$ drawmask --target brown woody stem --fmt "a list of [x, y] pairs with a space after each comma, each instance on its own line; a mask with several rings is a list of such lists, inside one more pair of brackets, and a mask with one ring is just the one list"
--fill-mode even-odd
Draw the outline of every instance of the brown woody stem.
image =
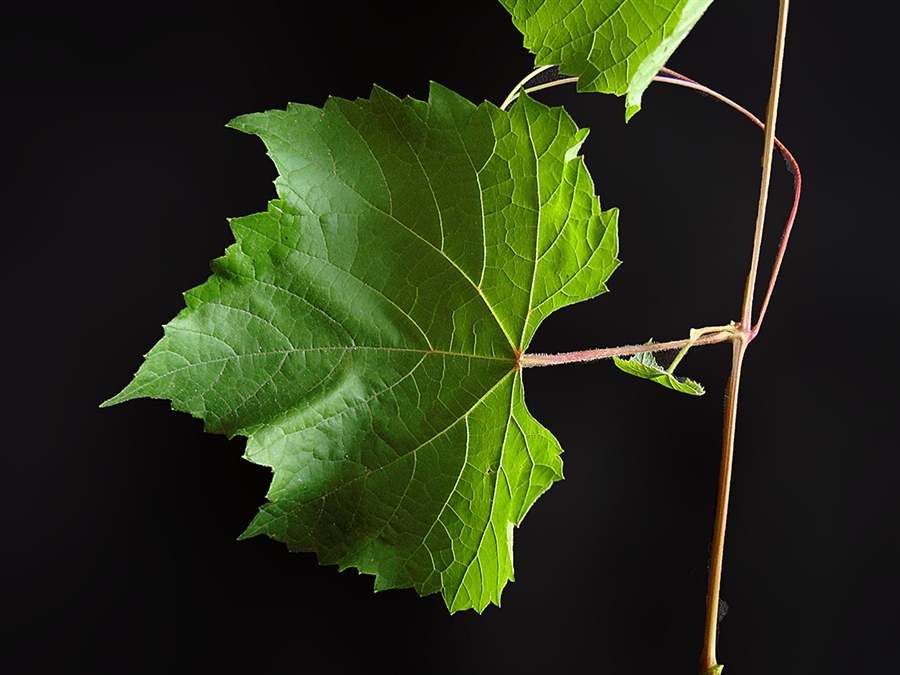
[[766, 121], [762, 176], [750, 271], [747, 281], [742, 309], [742, 318], [738, 331], [734, 334], [732, 367], [727, 386], [722, 455], [712, 547], [703, 649], [701, 659], [701, 673], [706, 674], [719, 667], [716, 657], [716, 646], [723, 556], [734, 449], [734, 441], [741, 370], [746, 347], [756, 334], [752, 326], [752, 307], [759, 257], [775, 141], [775, 131], [789, 4], [789, 0], [780, 0], [780, 7], [771, 88]]

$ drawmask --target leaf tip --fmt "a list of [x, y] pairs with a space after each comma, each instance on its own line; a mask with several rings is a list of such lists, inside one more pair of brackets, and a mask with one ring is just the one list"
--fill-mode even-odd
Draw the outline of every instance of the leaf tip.
[[588, 128], [579, 128], [573, 136], [573, 145], [567, 149], [564, 155], [564, 160], [566, 163], [570, 162], [578, 157], [582, 146], [590, 131]]
[[632, 103], [626, 102], [625, 123], [629, 122], [630, 120], [641, 108], [640, 102]]
[[237, 537], [236, 541], [241, 541], [249, 539], [257, 536], [262, 533], [260, 528], [256, 524], [255, 520], [249, 524], [244, 531]]
[[132, 382], [117, 394], [102, 402], [99, 406], [100, 409], [107, 408], [139, 397], [139, 395], [134, 393], [133, 388], [133, 382]]

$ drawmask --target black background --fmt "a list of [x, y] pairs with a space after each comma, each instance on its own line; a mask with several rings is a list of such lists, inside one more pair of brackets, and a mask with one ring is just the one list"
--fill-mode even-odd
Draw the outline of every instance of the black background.
[[[270, 539], [235, 540], [263, 501], [270, 472], [241, 459], [243, 440], [203, 435], [200, 422], [151, 400], [98, 411], [97, 405], [123, 387], [182, 303], [181, 292], [204, 281], [210, 261], [232, 241], [225, 218], [264, 210], [276, 174], [257, 139], [223, 127], [233, 116], [298, 102], [322, 105], [327, 96], [367, 97], [373, 81], [396, 94], [424, 98], [431, 78], [476, 101], [500, 102], [533, 63], [500, 3], [323, 3], [163, 3], [60, 9], [39, 2], [4, 12], [2, 27], [2, 287], [3, 291], [2, 662], [17, 672], [201, 672], [234, 669], [256, 672], [697, 672], [729, 350], [723, 345], [694, 350], [679, 370], [707, 385], [708, 395], [698, 400], [625, 376], [607, 362], [526, 372], [529, 410], [562, 442], [567, 478], [539, 500], [516, 535], [516, 583], [507, 586], [501, 607], [449, 616], [439, 595], [420, 599], [411, 589], [371, 594], [372, 578], [317, 565], [313, 554], [292, 554]], [[723, 593], [731, 610], [721, 626], [719, 656], [729, 674], [875, 672], [895, 661], [897, 582], [896, 414], [897, 178], [895, 3], [796, 0], [790, 18], [779, 133], [803, 167], [806, 194], [767, 324], [749, 351], [742, 391]], [[685, 337], [689, 328], [738, 320], [757, 198], [761, 133], [734, 111], [684, 89], [655, 83], [645, 96], [645, 108], [626, 127], [622, 100], [555, 88], [538, 98], [566, 106], [579, 124], [594, 129], [582, 149], [605, 208], [620, 207], [620, 267], [605, 297], [557, 312], [538, 332], [531, 351], [560, 351]], [[768, 91], [777, 2], [717, 1], [668, 64], [763, 114]], [[763, 270], [767, 273], [789, 203], [791, 179], [777, 164]]]

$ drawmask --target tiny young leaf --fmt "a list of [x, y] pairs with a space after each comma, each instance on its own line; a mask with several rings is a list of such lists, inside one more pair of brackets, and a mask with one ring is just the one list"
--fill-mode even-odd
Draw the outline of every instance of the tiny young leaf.
[[625, 372], [638, 377], [651, 380], [665, 387], [684, 393], [694, 395], [704, 395], [705, 389], [698, 383], [686, 378], [677, 377], [663, 369], [658, 363], [652, 352], [642, 352], [625, 359], [614, 357], [615, 365]]
[[434, 83], [427, 102], [397, 98], [376, 86], [369, 100], [328, 99], [323, 109], [305, 105], [239, 117], [230, 126], [261, 137], [277, 167], [276, 194], [267, 211], [230, 221], [237, 242], [213, 263], [213, 277], [185, 294], [187, 307], [171, 321], [130, 384], [105, 405], [140, 397], [170, 399], [174, 408], [204, 419], [206, 431], [247, 437], [246, 459], [274, 469], [267, 502], [242, 537], [266, 534], [299, 551], [317, 551], [320, 562], [375, 574], [375, 588], [414, 587], [421, 595], [441, 591], [451, 612], [498, 602], [505, 583], [513, 578], [512, 533], [533, 503], [562, 473], [559, 443], [526, 411], [519, 358], [542, 320], [557, 308], [598, 295], [617, 264], [616, 211], [601, 212], [588, 171], [577, 152], [586, 135], [562, 109], [546, 107], [526, 96], [508, 113], [487, 102], [478, 106]]
[[513, 23], [524, 34], [524, 46], [535, 55], [535, 66], [558, 65], [561, 71], [579, 78], [578, 90], [626, 95], [626, 120], [640, 109], [642, 95], [654, 77], [710, 5], [712, 0], [571, 0], [548, 2], [541, 0], [499, 0], [512, 16]]

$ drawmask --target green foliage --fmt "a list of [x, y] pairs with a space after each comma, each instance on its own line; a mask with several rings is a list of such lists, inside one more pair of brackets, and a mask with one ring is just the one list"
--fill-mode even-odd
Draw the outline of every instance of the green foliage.
[[702, 395], [706, 392], [701, 384], [686, 378], [677, 377], [660, 366], [652, 352], [642, 352], [634, 355], [627, 359], [614, 357], [615, 364], [623, 371], [641, 378], [651, 380], [665, 387], [684, 393], [694, 395]]
[[423, 594], [441, 591], [451, 611], [499, 603], [502, 587], [513, 578], [512, 532], [540, 494], [562, 476], [561, 450], [555, 438], [526, 411], [519, 359], [541, 321], [555, 309], [600, 294], [617, 264], [616, 211], [601, 212], [590, 177], [577, 152], [586, 135], [563, 110], [550, 108], [523, 96], [508, 113], [486, 102], [477, 106], [437, 84], [426, 102], [398, 98], [376, 87], [369, 100], [329, 99], [323, 109], [304, 105], [236, 118], [230, 126], [261, 137], [278, 169], [277, 195], [266, 212], [231, 221], [236, 241], [213, 265], [213, 277], [185, 294], [187, 307], [170, 322], [133, 380], [109, 405], [139, 397], [170, 399], [174, 408], [204, 419], [206, 431], [247, 437], [246, 458], [274, 470], [268, 501], [242, 536], [268, 534], [296, 550], [317, 551], [320, 561], [376, 575], [375, 588], [414, 587]]
[[512, 15], [513, 23], [524, 34], [524, 46], [535, 55], [535, 66], [558, 65], [562, 72], [579, 78], [578, 90], [626, 95], [626, 120], [640, 109], [642, 94], [659, 70], [709, 6], [713, 0], [560, 0], [556, 2], [541, 0], [499, 0]]
[[[185, 294], [186, 307], [171, 321], [129, 385], [104, 406], [142, 397], [169, 399], [173, 408], [203, 419], [207, 432], [247, 436], [246, 459], [274, 470], [267, 502], [241, 537], [267, 534], [294, 550], [317, 552], [320, 562], [375, 574], [375, 589], [414, 587], [421, 595], [441, 591], [450, 611], [497, 604], [506, 582], [513, 579], [512, 534], [536, 499], [563, 475], [558, 441], [526, 411], [520, 361], [542, 319], [559, 308], [606, 292], [605, 282], [617, 266], [617, 211], [602, 212], [579, 150], [586, 136], [562, 109], [549, 108], [524, 95], [506, 112], [487, 102], [478, 106], [435, 84], [427, 102], [398, 98], [375, 86], [370, 100], [329, 99], [322, 109], [306, 105], [238, 117], [230, 126], [262, 138], [278, 170], [277, 195], [265, 212], [230, 221], [237, 242], [212, 264], [213, 277]], [[712, 0], [658, 0], [646, 2], [502, 0], [540, 64], [558, 64], [564, 72], [578, 76], [580, 90], [626, 94], [627, 117], [639, 109], [641, 92]], [[615, 362], [624, 370], [686, 393], [703, 394], [702, 387], [664, 372], [650, 353]]]

